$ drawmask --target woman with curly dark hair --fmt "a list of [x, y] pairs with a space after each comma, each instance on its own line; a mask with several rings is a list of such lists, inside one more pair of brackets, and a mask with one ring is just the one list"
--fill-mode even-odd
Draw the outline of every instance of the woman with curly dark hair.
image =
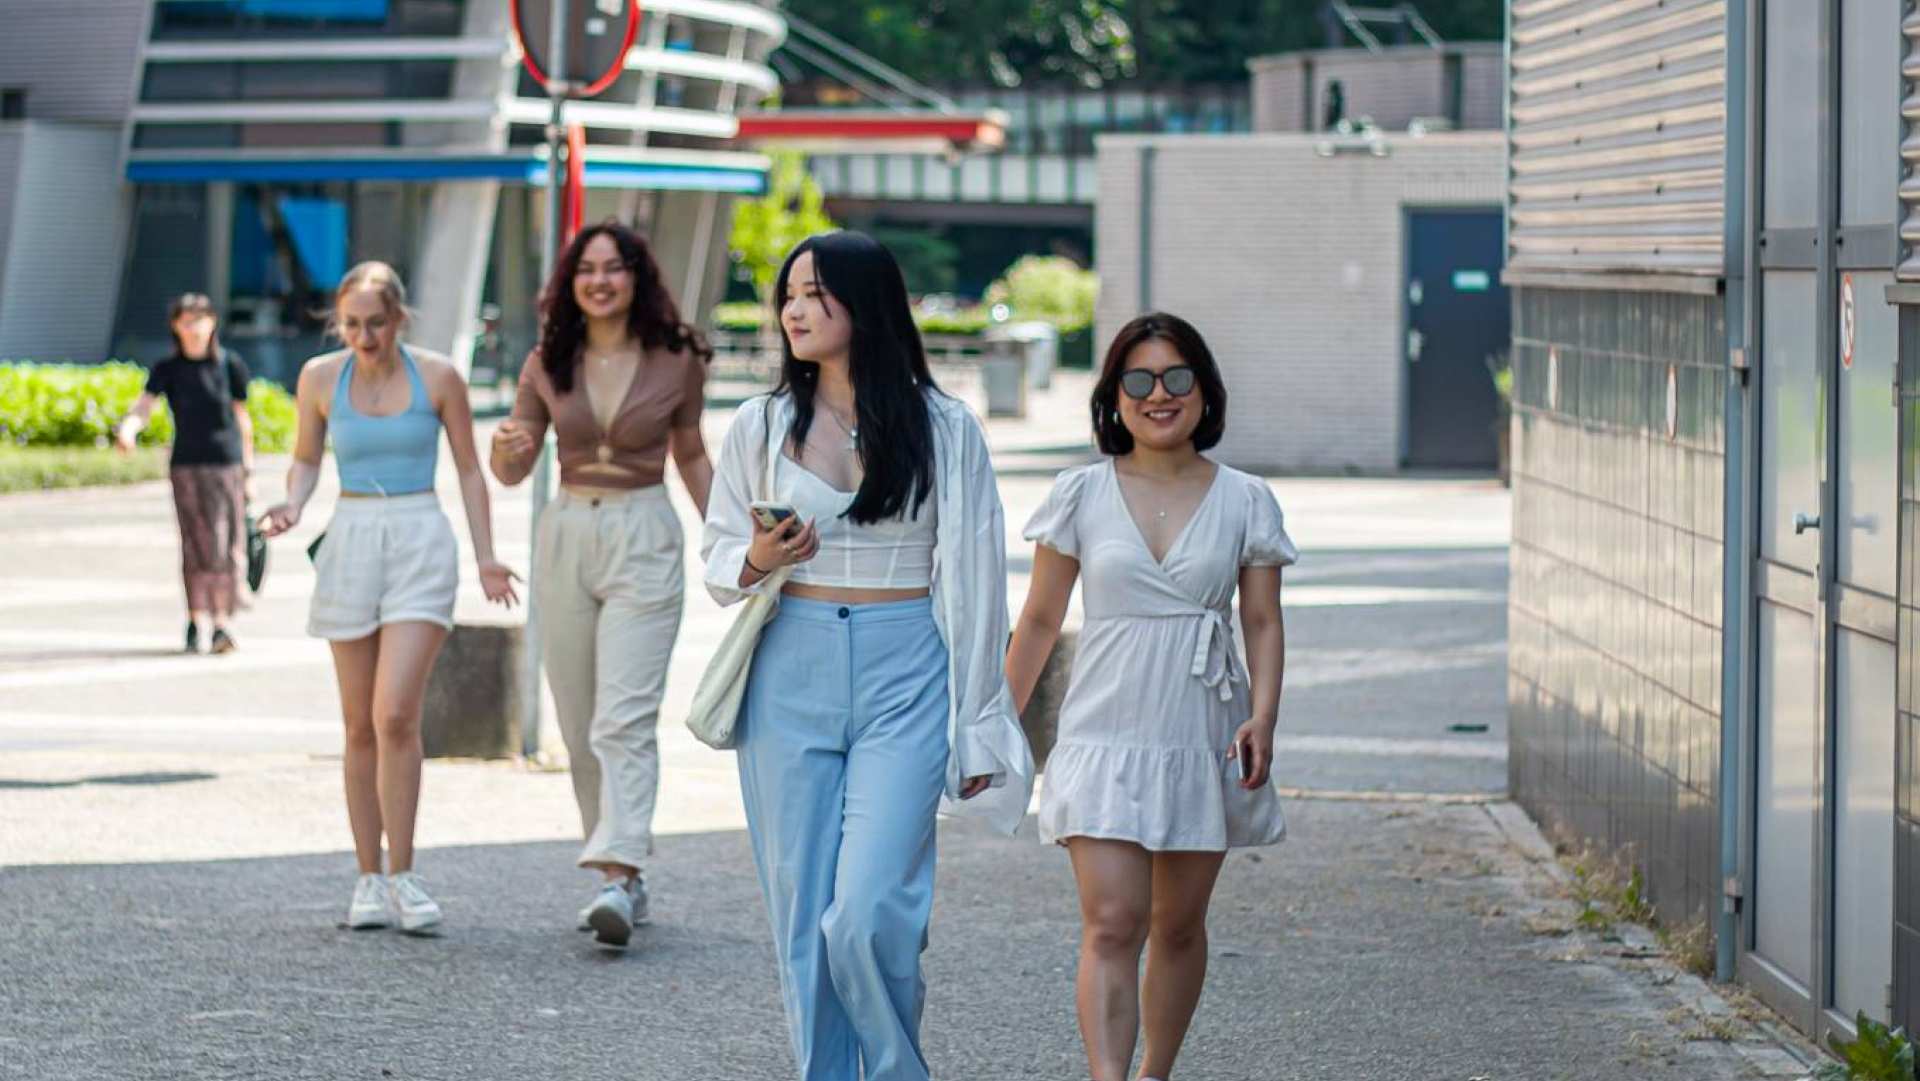
[[703, 516], [713, 475], [700, 429], [709, 347], [683, 320], [646, 241], [630, 228], [609, 221], [583, 230], [564, 250], [542, 296], [542, 339], [522, 371], [512, 415], [492, 437], [491, 468], [502, 484], [516, 485], [530, 473], [550, 426], [556, 436], [561, 490], [539, 520], [534, 581], [541, 604], [542, 654], [554, 695], [586, 841], [577, 864], [600, 872], [604, 881], [580, 920], [605, 946], [624, 947], [649, 908], [642, 867], [652, 848], [651, 826], [658, 783], [657, 720], [683, 605], [683, 534], [663, 483], [669, 455]]

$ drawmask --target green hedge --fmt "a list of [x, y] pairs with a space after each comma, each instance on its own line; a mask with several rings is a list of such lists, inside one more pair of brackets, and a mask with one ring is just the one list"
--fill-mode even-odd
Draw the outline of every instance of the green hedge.
[[[958, 335], [978, 335], [983, 333], [991, 323], [990, 311], [984, 307], [974, 307], [955, 312], [926, 314], [915, 312], [915, 321], [924, 334]], [[734, 333], [754, 333], [763, 328], [764, 309], [758, 304], [749, 301], [716, 305], [711, 319], [715, 330]]]
[[[110, 443], [114, 426], [144, 390], [147, 370], [136, 364], [115, 361], [94, 365], [0, 362], [0, 444], [40, 447], [102, 447]], [[249, 385], [248, 408], [254, 425], [256, 449], [273, 454], [291, 449], [296, 421], [295, 401], [287, 391], [271, 381], [256, 379]], [[149, 446], [169, 444], [173, 435], [172, 417], [162, 400], [138, 441]]]

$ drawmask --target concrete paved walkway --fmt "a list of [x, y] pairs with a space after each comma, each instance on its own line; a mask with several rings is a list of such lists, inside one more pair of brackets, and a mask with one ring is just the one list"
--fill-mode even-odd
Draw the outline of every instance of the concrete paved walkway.
[[[293, 538], [278, 543], [269, 587], [236, 627], [242, 651], [228, 658], [181, 657], [173, 524], [164, 485], [0, 499], [0, 1031], [0, 1078], [776, 1079], [791, 1076], [765, 924], [748, 853], [731, 757], [696, 745], [679, 724], [703, 659], [728, 622], [692, 580], [665, 718], [654, 925], [624, 957], [596, 951], [570, 924], [590, 884], [571, 864], [578, 826], [565, 773], [513, 763], [430, 762], [420, 827], [421, 867], [448, 910], [448, 933], [434, 941], [338, 929], [353, 871], [338, 785], [338, 710], [325, 648], [301, 635], [311, 575], [299, 550], [326, 519], [328, 489]], [[1290, 658], [1278, 776], [1294, 836], [1285, 846], [1231, 856], [1213, 912], [1211, 978], [1180, 1072], [1201, 1079], [1707, 1079], [1796, 1076], [1799, 1068], [1742, 1020], [1702, 1023], [1717, 1001], [1644, 950], [1566, 929], [1570, 912], [1525, 820], [1503, 802], [1506, 493], [1478, 481], [1284, 480], [1274, 482], [1306, 558], [1285, 586]], [[1071, 1002], [1078, 921], [1066, 859], [1060, 850], [951, 823], [943, 827], [925, 1040], [937, 1078], [1085, 1078]], [[1049, 420], [995, 426], [996, 454], [1039, 462], [1071, 458], [1078, 405], [1064, 393]], [[1016, 534], [1049, 482], [1039, 467], [1004, 480], [1018, 606], [1029, 561]], [[504, 559], [526, 566], [523, 489], [496, 493]], [[460, 617], [496, 620], [466, 582]]]

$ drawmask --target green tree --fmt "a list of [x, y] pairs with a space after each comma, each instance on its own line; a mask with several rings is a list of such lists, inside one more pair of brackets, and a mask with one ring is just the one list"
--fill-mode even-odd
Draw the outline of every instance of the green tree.
[[[926, 82], [991, 83], [1002, 86], [1069, 81], [1092, 87], [1127, 78], [1154, 81], [1235, 81], [1246, 78], [1246, 61], [1260, 55], [1326, 46], [1321, 0], [866, 0], [785, 0], [787, 10]], [[1498, 40], [1504, 32], [1503, 0], [1417, 0], [1417, 8], [1440, 35], [1449, 40]]]
[[805, 154], [795, 151], [775, 151], [769, 175], [767, 192], [759, 198], [736, 203], [729, 241], [732, 258], [745, 268], [762, 303], [770, 303], [781, 267], [792, 248], [807, 237], [837, 228], [824, 209], [825, 198], [819, 185], [807, 170]]

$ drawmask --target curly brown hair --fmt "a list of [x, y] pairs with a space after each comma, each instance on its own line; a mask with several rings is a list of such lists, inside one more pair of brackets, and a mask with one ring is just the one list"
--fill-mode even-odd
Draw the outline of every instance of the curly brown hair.
[[628, 313], [627, 332], [646, 349], [666, 348], [676, 352], [690, 352], [704, 362], [711, 360], [712, 350], [700, 332], [682, 320], [678, 306], [664, 285], [663, 276], [646, 240], [635, 230], [611, 220], [582, 229], [564, 249], [542, 294], [539, 357], [556, 392], [565, 394], [572, 389], [586, 335], [585, 319], [574, 294], [573, 281], [587, 245], [599, 236], [607, 236], [617, 245], [624, 265], [634, 274], [633, 303]]

